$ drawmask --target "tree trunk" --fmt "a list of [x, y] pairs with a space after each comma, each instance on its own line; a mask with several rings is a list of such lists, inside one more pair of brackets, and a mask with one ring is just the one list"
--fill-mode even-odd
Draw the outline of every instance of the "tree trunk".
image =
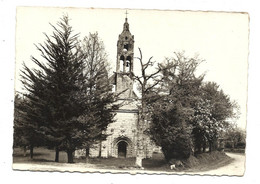
[[59, 162], [59, 148], [55, 148], [57, 149], [54, 151], [56, 151], [55, 156], [55, 162]]
[[215, 139], [212, 144], [212, 151], [216, 151], [217, 149], [217, 141]]
[[212, 142], [209, 142], [209, 152], [212, 152]]
[[203, 153], [207, 152], [206, 151], [206, 144], [204, 142], [203, 147]]
[[102, 148], [102, 141], [100, 139], [99, 148], [99, 153], [98, 157], [101, 158], [101, 156], [102, 152], [101, 154]]
[[23, 156], [26, 157], [26, 152], [27, 150], [25, 145], [23, 148]]
[[207, 140], [204, 136], [203, 141], [203, 153], [207, 152], [206, 151], [207, 144]]
[[200, 153], [201, 153], [201, 147], [202, 149], [201, 143], [197, 143], [197, 152]]
[[73, 163], [73, 151], [72, 150], [69, 150], [67, 151], [68, 163]]
[[33, 145], [30, 145], [30, 158], [33, 159]]
[[89, 161], [89, 153], [90, 149], [88, 145], [86, 148], [86, 163], [90, 162]]

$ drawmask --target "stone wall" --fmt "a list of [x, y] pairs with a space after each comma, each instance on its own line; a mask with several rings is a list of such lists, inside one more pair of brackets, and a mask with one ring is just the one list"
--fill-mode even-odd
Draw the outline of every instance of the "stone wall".
[[[123, 104], [116, 113], [115, 118], [114, 116], [115, 121], [109, 125], [105, 134], [109, 135], [105, 141], [102, 141], [101, 145], [97, 144], [93, 145], [90, 151], [90, 157], [99, 157], [99, 150], [101, 146], [101, 158], [102, 157], [118, 157], [118, 144], [122, 141], [127, 144], [126, 153], [126, 157], [136, 157], [137, 149], [137, 131], [138, 125], [139, 115], [137, 107], [139, 101], [132, 99], [126, 100], [119, 100], [118, 103]], [[152, 154], [155, 148], [155, 146], [147, 135], [143, 134], [142, 136], [143, 144], [142, 150], [143, 152], [143, 158], [148, 158], [152, 157]], [[80, 151], [76, 151], [76, 155], [79, 156]]]

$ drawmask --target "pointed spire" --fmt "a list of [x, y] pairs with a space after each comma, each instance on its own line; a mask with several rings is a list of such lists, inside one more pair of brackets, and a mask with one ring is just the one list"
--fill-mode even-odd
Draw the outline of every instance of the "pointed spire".
[[129, 14], [127, 11], [127, 9], [125, 13], [126, 15], [124, 26], [123, 31], [129, 31], [129, 25], [127, 21], [128, 19], [127, 18], [127, 14]]

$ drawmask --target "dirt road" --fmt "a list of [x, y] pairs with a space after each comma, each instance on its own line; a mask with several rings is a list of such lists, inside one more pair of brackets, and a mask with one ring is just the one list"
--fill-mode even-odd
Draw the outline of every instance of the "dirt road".
[[227, 153], [227, 155], [234, 159], [230, 164], [224, 166], [217, 169], [207, 171], [193, 172], [170, 172], [158, 171], [136, 170], [117, 170], [115, 169], [111, 170], [103, 169], [99, 169], [95, 168], [95, 165], [91, 164], [78, 163], [76, 164], [54, 163], [31, 164], [21, 163], [14, 163], [13, 165], [13, 169], [20, 170], [24, 170], [45, 171], [60, 171], [65, 172], [63, 171], [72, 172], [74, 171], [79, 172], [100, 172], [121, 173], [129, 173], [133, 174], [140, 173], [146, 173], [153, 174], [151, 173], [179, 174], [190, 174], [195, 175], [193, 174], [208, 175], [235, 175], [239, 176], [243, 175], [244, 171], [245, 159], [245, 155], [241, 154]]
[[201, 174], [218, 175], [236, 175], [240, 176], [244, 174], [245, 168], [245, 154], [225, 153], [228, 155], [228, 156], [234, 159], [231, 163], [225, 166], [221, 167], [217, 169], [201, 172], [199, 173]]

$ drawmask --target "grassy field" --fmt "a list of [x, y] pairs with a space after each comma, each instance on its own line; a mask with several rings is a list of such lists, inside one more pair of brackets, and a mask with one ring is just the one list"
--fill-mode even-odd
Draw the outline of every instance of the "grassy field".
[[[55, 158], [55, 151], [53, 150], [49, 150], [45, 148], [35, 148], [34, 151], [34, 155], [32, 160], [30, 157], [29, 152], [27, 149], [27, 153], [25, 158], [23, 154], [23, 149], [19, 148], [14, 148], [13, 155], [13, 163], [39, 163], [39, 164], [43, 162], [49, 163], [54, 162]], [[135, 167], [135, 158], [90, 158], [88, 162], [88, 163], [93, 164], [94, 164], [98, 167], [103, 167], [116, 168], [127, 169], [133, 167]], [[162, 154], [154, 154], [153, 158], [151, 159], [145, 159], [143, 160], [143, 164], [144, 168], [153, 168], [157, 169], [162, 167], [164, 168], [169, 166], [166, 163]], [[67, 156], [66, 152], [61, 151], [59, 155], [59, 163], [67, 163]], [[77, 163], [86, 163], [85, 159], [80, 159], [74, 158], [74, 162]]]
[[[30, 154], [28, 149], [25, 158], [23, 154], [24, 154], [23, 149], [19, 148], [14, 148], [13, 153], [13, 161], [14, 163], [35, 162], [54, 162], [55, 158], [55, 151], [53, 150], [49, 150], [45, 148], [35, 148], [34, 150], [33, 159], [30, 159]], [[61, 151], [59, 155], [60, 162], [63, 163], [67, 163], [67, 155], [65, 152]]]
[[[185, 170], [194, 171], [203, 171], [212, 169], [220, 167], [225, 165], [233, 161], [229, 157], [224, 154], [215, 152], [211, 154], [205, 153], [200, 155], [196, 157], [191, 157], [186, 163], [186, 167], [179, 170], [181, 171]], [[34, 148], [34, 158], [30, 160], [29, 151], [27, 151], [27, 155], [25, 158], [23, 155], [23, 150], [19, 148], [15, 148], [13, 154], [13, 163], [23, 163], [46, 164], [57, 164], [54, 162], [55, 156], [55, 150], [49, 150], [45, 148]], [[96, 168], [117, 169], [135, 169], [135, 158], [90, 158], [88, 162], [90, 164]], [[163, 153], [159, 153], [155, 154], [154, 153], [152, 158], [146, 159], [143, 160], [143, 166], [145, 170], [162, 171], [171, 171], [168, 163], [164, 159]], [[60, 157], [59, 163], [67, 163], [67, 154], [64, 152], [60, 152]], [[87, 161], [84, 159], [78, 159], [74, 159], [75, 164], [80, 163], [84, 163]]]

